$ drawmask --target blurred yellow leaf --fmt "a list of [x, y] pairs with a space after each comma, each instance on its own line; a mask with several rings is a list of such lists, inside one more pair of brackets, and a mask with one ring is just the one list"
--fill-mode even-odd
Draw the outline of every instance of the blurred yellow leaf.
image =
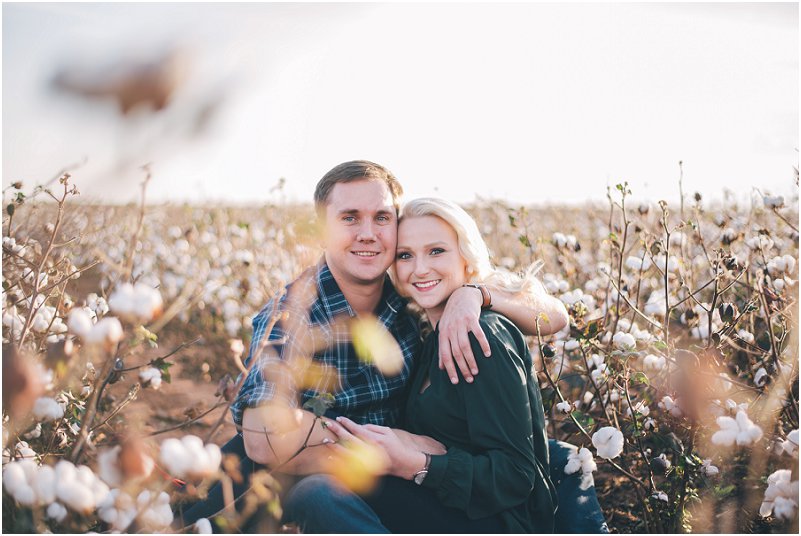
[[371, 316], [364, 316], [353, 320], [351, 324], [351, 335], [355, 351], [360, 360], [367, 363], [372, 363], [384, 375], [396, 375], [403, 369], [403, 356], [400, 348], [396, 340], [376, 318]]
[[379, 476], [385, 473], [388, 466], [387, 456], [381, 448], [364, 442], [355, 442], [350, 444], [342, 457], [336, 456], [332, 461], [331, 474], [345, 486], [356, 493], [365, 493], [373, 489]]

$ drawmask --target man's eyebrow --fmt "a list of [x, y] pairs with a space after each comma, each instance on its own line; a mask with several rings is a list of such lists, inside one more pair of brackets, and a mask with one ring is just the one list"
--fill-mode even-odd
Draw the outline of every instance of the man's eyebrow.
[[[362, 211], [358, 209], [342, 209], [337, 212], [342, 215], [346, 214], [351, 215], [360, 214]], [[376, 214], [383, 215], [394, 215], [396, 211], [389, 209], [380, 209], [376, 211]]]

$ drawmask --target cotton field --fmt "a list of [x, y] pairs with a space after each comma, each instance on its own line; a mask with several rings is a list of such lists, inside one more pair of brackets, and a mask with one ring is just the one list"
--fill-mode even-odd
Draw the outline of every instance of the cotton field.
[[[609, 204], [583, 207], [522, 207], [481, 200], [469, 206], [499, 265], [514, 272], [542, 259], [541, 282], [569, 308], [571, 325], [556, 336], [529, 338], [545, 402], [549, 436], [575, 443], [581, 450], [568, 461], [567, 473], [581, 472], [586, 485], [598, 484], [599, 498], [611, 528], [619, 532], [798, 532], [798, 196], [789, 199], [753, 192], [749, 201], [707, 204], [700, 196], [664, 201], [640, 199], [623, 184], [609, 191]], [[194, 363], [189, 333], [204, 332], [204, 342], [225, 350], [202, 370], [219, 388], [213, 416], [230, 420], [226, 407], [235, 391], [236, 363], [248, 347], [250, 319], [285, 285], [320, 256], [311, 206], [99, 206], [81, 202], [73, 177], [65, 176], [49, 190], [13, 185], [3, 191], [3, 529], [10, 532], [128, 532], [211, 531], [208, 521], [184, 528], [174, 526], [174, 509], [218, 480], [230, 486], [233, 471], [217, 447], [228, 439], [213, 426], [201, 437], [183, 432], [184, 422], [170, 427], [171, 437], [143, 430], [118, 414], [121, 404], [107, 401], [110, 386], [125, 385], [126, 401], [145, 400], [172, 380], [169, 369], [175, 362]], [[261, 475], [252, 504], [265, 504], [276, 517], [280, 511], [269, 475]], [[234, 532], [240, 520], [232, 513], [221, 529]]]

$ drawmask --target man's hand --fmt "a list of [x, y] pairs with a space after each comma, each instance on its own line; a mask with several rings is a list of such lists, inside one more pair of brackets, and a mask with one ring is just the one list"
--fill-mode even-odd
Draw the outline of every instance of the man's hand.
[[478, 374], [478, 368], [472, 350], [468, 333], [473, 332], [486, 358], [490, 356], [490, 346], [479, 324], [479, 319], [483, 298], [480, 290], [472, 287], [460, 287], [453, 292], [447, 301], [446, 306], [438, 325], [439, 331], [439, 369], [445, 369], [452, 383], [458, 383], [457, 366], [468, 383], [472, 382], [474, 376]]

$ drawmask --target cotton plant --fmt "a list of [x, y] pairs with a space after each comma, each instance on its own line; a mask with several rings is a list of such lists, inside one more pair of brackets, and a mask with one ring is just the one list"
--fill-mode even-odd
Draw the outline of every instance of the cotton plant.
[[760, 516], [765, 517], [772, 515], [779, 519], [792, 520], [798, 511], [799, 499], [799, 484], [797, 480], [792, 481], [791, 471], [787, 469], [780, 469], [768, 476], [767, 481], [768, 486], [765, 491], [763, 500], [760, 506], [759, 511]]
[[726, 447], [735, 445], [739, 446], [746, 446], [751, 445], [761, 439], [763, 435], [762, 429], [751, 421], [747, 414], [744, 410], [739, 410], [736, 414], [735, 418], [724, 416], [718, 417], [716, 421], [720, 429], [712, 435], [711, 440], [713, 444]]
[[592, 443], [595, 448], [598, 456], [609, 460], [617, 457], [622, 453], [625, 439], [622, 432], [618, 429], [611, 426], [601, 428], [592, 435]]
[[211, 443], [204, 445], [201, 439], [193, 435], [185, 435], [181, 439], [171, 438], [164, 441], [161, 446], [159, 459], [171, 475], [178, 478], [204, 478], [209, 477], [217, 473], [222, 459], [219, 447]]

